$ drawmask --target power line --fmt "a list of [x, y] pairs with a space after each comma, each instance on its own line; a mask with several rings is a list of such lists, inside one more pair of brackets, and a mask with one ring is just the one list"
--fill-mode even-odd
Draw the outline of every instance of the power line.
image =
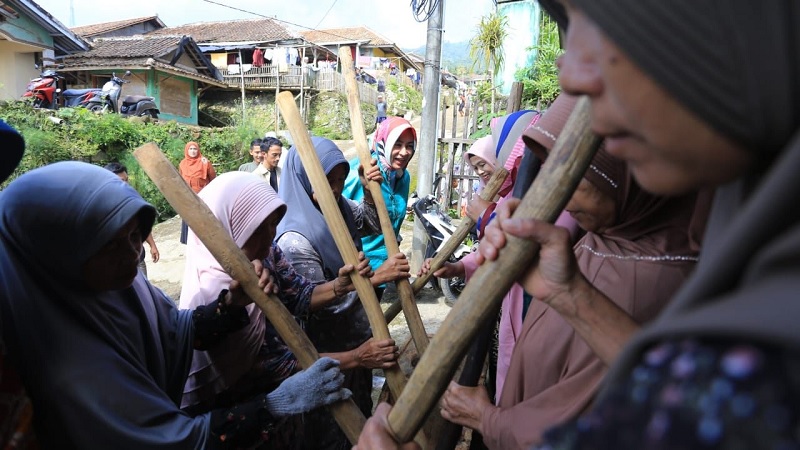
[[[351, 38], [344, 36], [338, 35], [325, 30], [325, 31], [314, 28], [309, 27], [273, 17], [267, 16], [262, 14], [225, 4], [211, 0], [202, 0], [206, 2], [214, 4], [231, 9], [246, 13], [265, 18], [297, 27], [305, 29], [311, 31], [321, 31], [329, 35], [343, 39], [347, 40]], [[334, 0], [334, 5], [336, 2]]]
[[334, 0], [333, 4], [332, 4], [326, 12], [324, 16], [320, 19], [319, 23], [315, 26], [315, 28], [319, 27], [319, 26], [327, 16], [330, 12], [337, 2], [339, 0]]
[[417, 22], [426, 22], [437, 8], [439, 3], [442, 0], [411, 0], [410, 6], [411, 6], [414, 17]]

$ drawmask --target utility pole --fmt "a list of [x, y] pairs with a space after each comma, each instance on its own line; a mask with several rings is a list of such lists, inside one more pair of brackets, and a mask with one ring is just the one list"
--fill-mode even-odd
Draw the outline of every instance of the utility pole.
[[[423, 101], [420, 136], [418, 144], [419, 150], [419, 160], [416, 191], [420, 199], [431, 193], [434, 176], [434, 171], [437, 149], [437, 140], [436, 136], [439, 102], [440, 76], [443, 24], [444, 0], [438, 0], [436, 8], [428, 19], [426, 47], [423, 78]], [[412, 248], [411, 265], [413, 274], [419, 270], [423, 262], [424, 254], [427, 238], [423, 227], [419, 219], [415, 217]]]

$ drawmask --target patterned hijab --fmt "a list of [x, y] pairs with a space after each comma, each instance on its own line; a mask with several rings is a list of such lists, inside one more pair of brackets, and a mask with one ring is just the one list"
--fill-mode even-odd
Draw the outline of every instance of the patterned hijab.
[[373, 139], [372, 152], [377, 155], [379, 163], [388, 182], [393, 185], [396, 179], [400, 178], [404, 175], [404, 171], [396, 171], [392, 168], [391, 161], [391, 152], [396, 141], [405, 130], [411, 129], [414, 137], [415, 149], [416, 149], [417, 134], [410, 122], [401, 117], [391, 116], [379, 124]]
[[[313, 189], [297, 150], [294, 145], [288, 152], [279, 195], [287, 204], [287, 213], [284, 219], [279, 225], [277, 233], [278, 237], [289, 231], [297, 232], [307, 238], [322, 260], [326, 279], [333, 279], [344, 263], [321, 211], [312, 199]], [[342, 152], [332, 141], [319, 137], [312, 137], [312, 141], [326, 176], [337, 166], [344, 165], [349, 169], [349, 165]], [[351, 207], [343, 196], [338, 196], [337, 203], [356, 248], [361, 251], [361, 240], [357, 235], [357, 231]]]

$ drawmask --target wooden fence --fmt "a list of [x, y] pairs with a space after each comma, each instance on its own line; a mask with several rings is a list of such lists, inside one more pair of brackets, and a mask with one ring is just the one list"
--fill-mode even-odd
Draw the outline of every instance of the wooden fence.
[[[276, 65], [266, 65], [261, 67], [252, 67], [243, 73], [220, 69], [225, 83], [232, 87], [241, 87], [243, 83], [246, 89], [275, 89], [288, 90], [311, 89], [322, 91], [333, 91], [346, 92], [345, 84], [341, 74], [330, 69], [315, 70], [308, 67], [302, 68], [298, 66], [289, 66], [281, 73]], [[377, 89], [371, 85], [364, 83], [358, 83], [359, 97], [363, 103], [376, 104], [378, 94]]]

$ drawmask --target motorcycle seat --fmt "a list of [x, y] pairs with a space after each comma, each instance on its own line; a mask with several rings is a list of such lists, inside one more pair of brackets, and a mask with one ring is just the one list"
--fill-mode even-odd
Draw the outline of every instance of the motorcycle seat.
[[126, 96], [123, 100], [123, 103], [137, 103], [146, 100], [152, 101], [156, 100], [152, 97], [141, 95], [128, 95], [130, 96]]
[[101, 89], [94, 88], [90, 88], [88, 89], [68, 89], [63, 91], [62, 94], [64, 96], [80, 96], [90, 92], [96, 92], [100, 93]]

